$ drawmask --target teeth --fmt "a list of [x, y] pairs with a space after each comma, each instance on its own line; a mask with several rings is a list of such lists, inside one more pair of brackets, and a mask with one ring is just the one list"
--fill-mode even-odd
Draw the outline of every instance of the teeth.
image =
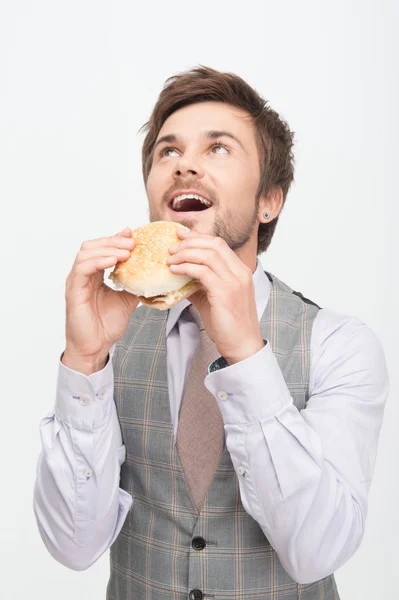
[[198, 195], [192, 194], [182, 194], [174, 199], [172, 205], [173, 209], [178, 209], [181, 207], [181, 203], [183, 200], [188, 198], [193, 199], [197, 199], [208, 207], [212, 206], [211, 202], [210, 202], [206, 199]]

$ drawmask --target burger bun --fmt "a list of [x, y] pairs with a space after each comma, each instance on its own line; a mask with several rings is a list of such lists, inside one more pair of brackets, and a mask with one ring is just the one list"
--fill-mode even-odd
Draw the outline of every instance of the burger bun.
[[136, 243], [129, 258], [125, 261], [117, 263], [113, 271], [109, 276], [117, 290], [125, 290], [137, 296], [143, 304], [161, 310], [166, 310], [192, 295], [202, 287], [199, 281], [188, 276], [172, 273], [166, 261], [170, 254], [168, 248], [181, 242], [177, 235], [177, 229], [190, 229], [172, 221], [154, 221], [132, 231], [132, 237]]

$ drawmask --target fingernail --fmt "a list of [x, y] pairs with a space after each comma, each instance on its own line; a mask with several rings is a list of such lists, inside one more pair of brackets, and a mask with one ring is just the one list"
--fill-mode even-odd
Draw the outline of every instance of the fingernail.
[[176, 252], [179, 245], [174, 245], [169, 248], [169, 252]]

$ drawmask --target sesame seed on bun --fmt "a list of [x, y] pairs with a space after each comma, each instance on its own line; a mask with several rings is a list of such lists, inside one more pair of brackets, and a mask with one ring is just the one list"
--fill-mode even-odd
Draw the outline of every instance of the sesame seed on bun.
[[177, 235], [177, 229], [189, 229], [174, 221], [155, 221], [133, 230], [132, 237], [135, 241], [135, 245], [130, 257], [125, 261], [117, 263], [113, 271], [109, 276], [117, 289], [127, 291], [137, 296], [143, 304], [161, 310], [166, 310], [188, 297], [201, 288], [200, 282], [187, 276], [172, 273], [166, 260], [170, 255], [168, 248], [181, 242]]

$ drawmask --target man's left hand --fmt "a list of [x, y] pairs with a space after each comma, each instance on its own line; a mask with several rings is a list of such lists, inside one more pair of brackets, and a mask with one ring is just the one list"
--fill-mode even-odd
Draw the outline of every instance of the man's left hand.
[[179, 231], [180, 244], [169, 249], [171, 256], [166, 260], [173, 273], [186, 275], [200, 281], [204, 288], [191, 295], [189, 299], [199, 312], [208, 335], [215, 344], [219, 352], [230, 365], [250, 357], [264, 347], [257, 314], [252, 272], [239, 258], [221, 238], [191, 231]]

